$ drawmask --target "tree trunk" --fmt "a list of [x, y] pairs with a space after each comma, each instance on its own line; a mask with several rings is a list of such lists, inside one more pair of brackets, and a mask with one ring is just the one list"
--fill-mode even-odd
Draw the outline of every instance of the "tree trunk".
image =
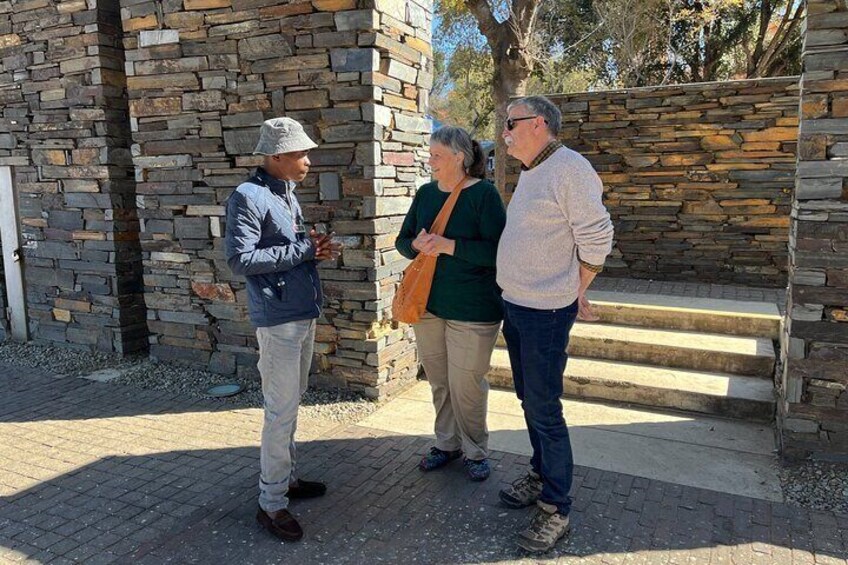
[[507, 115], [507, 106], [513, 97], [525, 95], [530, 71], [519, 72], [513, 67], [495, 62], [496, 70], [492, 88], [492, 92], [495, 109], [494, 134], [495, 148], [495, 161], [494, 182], [503, 197], [507, 201], [506, 167], [509, 157], [506, 152], [506, 145], [502, 136]]
[[495, 109], [494, 139], [495, 145], [495, 183], [501, 193], [506, 197], [506, 147], [501, 135], [507, 113], [506, 109], [511, 97], [525, 95], [527, 82], [534, 65], [533, 55], [529, 49], [538, 7], [539, 0], [510, 0], [510, 19], [500, 23], [494, 16], [488, 0], [464, 0], [464, 3], [475, 18], [479, 29], [488, 42], [495, 70], [492, 86], [492, 92]]

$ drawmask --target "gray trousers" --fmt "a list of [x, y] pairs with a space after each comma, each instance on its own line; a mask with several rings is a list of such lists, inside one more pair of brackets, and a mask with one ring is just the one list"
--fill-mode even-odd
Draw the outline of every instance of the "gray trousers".
[[447, 452], [462, 449], [466, 458], [480, 460], [488, 457], [487, 401], [489, 387], [485, 377], [490, 368], [491, 357], [500, 327], [500, 322], [490, 323], [464, 322], [441, 319], [427, 312], [417, 324], [413, 325], [420, 359], [431, 387], [436, 415], [435, 423], [436, 447]]
[[259, 358], [258, 367], [261, 377], [264, 400], [264, 421], [261, 438], [259, 494], [259, 505], [264, 511], [273, 512], [287, 508], [288, 504], [287, 492], [290, 481], [295, 480], [295, 436], [299, 403], [302, 395], [306, 391], [313, 350], [316, 323], [314, 319], [286, 323], [275, 326], [257, 328], [256, 334], [259, 346]]

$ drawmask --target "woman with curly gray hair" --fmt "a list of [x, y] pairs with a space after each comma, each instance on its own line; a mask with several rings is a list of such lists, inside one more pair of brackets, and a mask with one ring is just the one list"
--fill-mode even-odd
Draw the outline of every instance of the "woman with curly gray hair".
[[[495, 266], [498, 243], [506, 221], [504, 205], [495, 185], [485, 179], [485, 159], [479, 144], [461, 127], [442, 127], [431, 135], [429, 162], [433, 180], [419, 188], [397, 238], [396, 249], [411, 260], [421, 253], [438, 257], [425, 315], [413, 326], [420, 358], [432, 390], [435, 412], [435, 444], [418, 465], [423, 472], [438, 469], [463, 455], [466, 474], [471, 480], [482, 481], [489, 477], [487, 414], [488, 385], [486, 378], [503, 315], [499, 289], [495, 281]], [[461, 190], [443, 235], [428, 234], [435, 218], [453, 190]]]

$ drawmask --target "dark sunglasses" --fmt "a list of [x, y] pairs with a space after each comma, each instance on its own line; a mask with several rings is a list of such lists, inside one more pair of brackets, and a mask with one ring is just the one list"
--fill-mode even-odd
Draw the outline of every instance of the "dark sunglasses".
[[[506, 120], [506, 129], [511, 132], [516, 126], [516, 122], [532, 119], [539, 117], [538, 115], [532, 115], [534, 116], [529, 116], [517, 118], [510, 118]], [[547, 120], [544, 121], [547, 123]]]

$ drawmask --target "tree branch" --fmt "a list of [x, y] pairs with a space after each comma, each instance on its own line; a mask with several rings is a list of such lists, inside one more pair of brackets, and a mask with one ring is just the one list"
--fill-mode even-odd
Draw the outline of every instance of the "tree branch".
[[794, 13], [790, 18], [791, 6], [787, 5], [786, 11], [778, 28], [768, 47], [756, 62], [756, 66], [754, 70], [754, 76], [768, 76], [769, 70], [775, 63], [775, 57], [784, 50], [793, 32], [801, 23], [804, 7], [804, 2], [800, 2]]
[[679, 55], [674, 48], [674, 43], [673, 39], [674, 35], [675, 7], [673, 0], [667, 0], [666, 4], [668, 11], [668, 23], [666, 39], [666, 50], [669, 55], [667, 58], [669, 63], [666, 71], [660, 84], [663, 85], [667, 84], [671, 77]]
[[759, 14], [759, 28], [754, 49], [753, 58], [756, 63], [761, 59], [764, 50], [765, 40], [767, 34], [773, 11], [771, 4], [771, 0], [762, 0], [761, 2]]
[[538, 12], [539, 4], [539, 0], [513, 0], [510, 12], [516, 16], [514, 18], [517, 25], [517, 31], [522, 35], [527, 34], [532, 28]]
[[500, 31], [502, 24], [497, 21], [487, 0], [465, 0], [465, 5], [472, 14], [477, 22], [478, 28], [486, 39], [493, 52], [495, 51], [500, 37]]

